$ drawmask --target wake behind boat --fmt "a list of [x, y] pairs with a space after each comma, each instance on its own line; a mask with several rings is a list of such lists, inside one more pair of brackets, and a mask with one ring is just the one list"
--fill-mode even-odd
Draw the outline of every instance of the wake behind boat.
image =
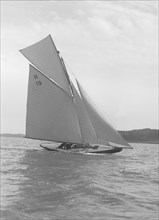
[[[29, 66], [29, 77], [28, 90], [27, 107], [26, 130], [26, 137], [35, 139], [51, 141], [61, 143], [58, 147], [52, 149], [55, 151], [65, 151], [69, 152], [82, 150], [88, 153], [114, 153], [119, 152], [124, 148], [132, 148], [121, 136], [107, 121], [103, 115], [96, 108], [77, 79], [72, 80], [66, 68], [64, 60], [60, 56], [50, 35], [42, 40], [19, 51], [32, 63]], [[41, 146], [49, 151], [49, 147], [41, 145]], [[100, 145], [104, 145], [106, 147], [101, 147]], [[107, 149], [107, 147], [111, 147], [111, 149]]]

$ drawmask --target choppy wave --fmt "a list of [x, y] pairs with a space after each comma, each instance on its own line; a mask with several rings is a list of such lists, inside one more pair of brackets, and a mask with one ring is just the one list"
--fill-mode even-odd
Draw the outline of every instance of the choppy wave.
[[158, 145], [144, 144], [132, 144], [134, 150], [124, 150], [118, 154], [106, 155], [91, 155], [69, 154], [54, 152], [49, 152], [42, 149], [39, 146], [40, 141], [35, 141], [22, 138], [2, 138], [1, 155], [1, 180], [2, 190], [1, 199], [2, 219], [11, 220], [36, 220], [67, 219], [95, 219], [122, 220], [126, 219], [137, 220], [158, 220]]

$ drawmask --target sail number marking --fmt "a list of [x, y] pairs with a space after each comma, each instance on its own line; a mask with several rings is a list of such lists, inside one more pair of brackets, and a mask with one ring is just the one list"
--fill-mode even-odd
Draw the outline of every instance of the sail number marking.
[[35, 80], [35, 82], [37, 86], [41, 86], [42, 84], [42, 83], [39, 79], [38, 81], [38, 76], [39, 75], [35, 74], [33, 76]]

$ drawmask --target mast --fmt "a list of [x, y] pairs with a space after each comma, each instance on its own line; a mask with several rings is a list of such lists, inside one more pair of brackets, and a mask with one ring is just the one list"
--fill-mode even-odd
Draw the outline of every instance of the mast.
[[61, 63], [64, 70], [64, 72], [68, 81], [70, 89], [72, 96], [72, 97], [74, 101], [74, 97], [72, 85], [70, 78], [65, 65], [64, 60], [62, 57], [60, 57]]
[[67, 71], [64, 61], [62, 57], [61, 55], [60, 57], [60, 51], [58, 50], [57, 49], [55, 44], [50, 34], [49, 37], [50, 37], [56, 52], [59, 59], [64, 72], [67, 80], [68, 82], [72, 97], [74, 100], [73, 95], [73, 89], [72, 88], [70, 79], [68, 74]]
[[82, 100], [73, 83], [72, 82], [73, 93], [75, 101], [75, 106], [77, 114], [78, 121], [79, 123], [79, 127], [81, 132], [81, 136], [83, 140], [83, 144], [91, 143], [92, 144], [97, 144], [96, 140], [97, 140], [96, 134], [93, 126], [88, 115], [86, 110], [84, 106], [84, 104]]
[[[58, 50], [57, 49], [51, 36], [52, 35], [49, 35], [51, 39], [55, 49], [58, 57], [60, 61], [61, 65], [63, 69], [63, 71], [67, 80], [69, 87], [71, 93], [72, 99], [75, 105], [75, 107], [77, 107], [76, 104], [75, 100], [75, 96], [73, 86], [68, 73], [65, 65], [64, 60], [62, 57], [61, 55], [60, 57], [60, 51]], [[79, 115], [77, 114], [78, 123], [80, 131], [80, 135], [82, 139], [82, 140], [83, 145], [85, 143], [84, 139], [84, 135], [82, 131], [82, 128], [80, 122]]]
[[[75, 88], [73, 86], [68, 73], [65, 65], [64, 60], [63, 58], [59, 56], [61, 61], [62, 66], [64, 70], [64, 72], [68, 81], [70, 89], [72, 96], [72, 98], [76, 108], [77, 108], [76, 100], [77, 101], [75, 98], [74, 90]], [[79, 115], [77, 114], [78, 121], [81, 134], [82, 141], [83, 145], [85, 143], [84, 138], [84, 136], [80, 121]], [[58, 53], [59, 55], [59, 52]]]

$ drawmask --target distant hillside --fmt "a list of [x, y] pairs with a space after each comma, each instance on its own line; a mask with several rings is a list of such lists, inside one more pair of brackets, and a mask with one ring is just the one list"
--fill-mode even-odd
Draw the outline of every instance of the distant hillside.
[[129, 142], [151, 143], [159, 143], [159, 130], [155, 129], [151, 129], [147, 128], [146, 129], [142, 129], [126, 131], [118, 131], [124, 139], [128, 141]]
[[24, 134], [16, 134], [4, 133], [5, 134], [0, 134], [0, 136], [5, 137], [24, 137]]
[[[124, 139], [128, 141], [129, 142], [134, 143], [132, 142], [141, 143], [159, 143], [159, 130], [155, 129], [151, 129], [147, 128], [145, 129], [141, 129], [125, 131], [118, 131]], [[9, 137], [24, 137], [24, 134], [0, 134], [0, 136]]]

